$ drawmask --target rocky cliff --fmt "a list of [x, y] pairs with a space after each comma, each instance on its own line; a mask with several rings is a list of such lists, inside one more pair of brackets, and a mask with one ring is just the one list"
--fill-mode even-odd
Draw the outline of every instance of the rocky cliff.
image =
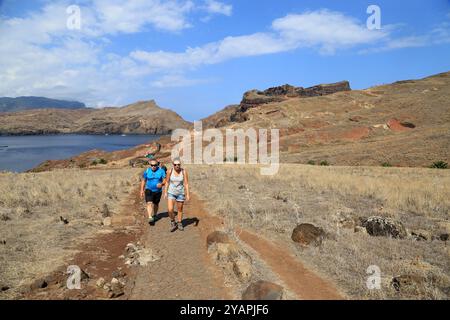
[[297, 97], [302, 98], [327, 95], [343, 91], [351, 91], [348, 80], [330, 84], [322, 84], [306, 88], [300, 87], [295, 87], [287, 84], [280, 86], [269, 88], [263, 91], [253, 90], [245, 92], [239, 108], [236, 111], [230, 118], [231, 121], [240, 122], [248, 120], [248, 118], [244, 113], [249, 109], [264, 104], [284, 101], [288, 99]]

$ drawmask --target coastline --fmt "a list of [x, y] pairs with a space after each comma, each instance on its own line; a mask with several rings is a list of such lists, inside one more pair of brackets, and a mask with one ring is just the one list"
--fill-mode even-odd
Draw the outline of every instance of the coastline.
[[83, 134], [71, 133], [66, 134], [25, 135], [19, 136], [0, 136], [0, 144], [9, 146], [0, 149], [1, 154], [2, 152], [1, 170], [9, 172], [27, 172], [48, 171], [55, 167], [62, 168], [87, 168], [91, 166], [101, 166], [108, 162], [116, 161], [125, 156], [132, 150], [138, 148], [142, 154], [151, 142], [161, 140], [161, 135], [128, 134], [124, 135], [118, 134], [87, 135]]

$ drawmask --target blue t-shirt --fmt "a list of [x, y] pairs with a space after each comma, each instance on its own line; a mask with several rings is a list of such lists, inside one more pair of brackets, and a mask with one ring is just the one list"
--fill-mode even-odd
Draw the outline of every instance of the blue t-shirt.
[[159, 188], [158, 189], [157, 184], [162, 183], [166, 176], [166, 172], [163, 169], [159, 168], [155, 171], [154, 171], [150, 168], [149, 168], [144, 171], [143, 177], [146, 181], [145, 189], [149, 189], [153, 192], [161, 192], [163, 188]]

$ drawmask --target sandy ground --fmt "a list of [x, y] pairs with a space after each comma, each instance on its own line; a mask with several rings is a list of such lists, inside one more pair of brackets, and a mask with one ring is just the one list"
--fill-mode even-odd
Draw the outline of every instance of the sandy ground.
[[157, 223], [153, 226], [146, 225], [142, 241], [145, 247], [150, 248], [158, 260], [138, 270], [135, 280], [135, 285], [131, 292], [130, 299], [213, 299], [217, 300], [231, 298], [222, 285], [223, 281], [223, 276], [212, 262], [207, 253], [205, 240], [200, 229], [204, 218], [199, 210], [199, 203], [195, 200], [186, 204], [185, 208], [187, 213], [184, 217], [183, 223], [185, 227], [183, 231], [169, 232], [169, 218], [167, 212], [167, 200], [161, 199]]

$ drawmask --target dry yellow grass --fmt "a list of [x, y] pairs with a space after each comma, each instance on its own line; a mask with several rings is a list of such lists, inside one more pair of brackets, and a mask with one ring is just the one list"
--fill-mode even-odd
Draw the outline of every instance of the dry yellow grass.
[[[439, 299], [448, 298], [448, 289], [450, 285], [450, 261], [449, 250], [444, 240], [416, 241], [409, 237], [401, 240], [381, 237], [374, 237], [362, 232], [354, 232], [353, 228], [345, 228], [340, 222], [344, 217], [349, 220], [375, 215], [392, 218], [404, 224], [408, 231], [422, 230], [434, 235], [449, 232], [450, 191], [450, 172], [445, 170], [410, 168], [346, 167], [323, 167], [289, 164], [283, 164], [276, 176], [261, 176], [256, 166], [231, 165], [189, 166], [192, 190], [199, 193], [207, 202], [210, 209], [223, 217], [231, 225], [245, 226], [272, 239], [283, 242], [305, 263], [327, 278], [333, 281], [352, 298], [418, 298]], [[300, 248], [290, 240], [291, 232], [297, 223], [312, 223], [325, 229], [328, 235], [320, 248]], [[414, 274], [426, 278], [424, 291], [418, 293], [396, 292], [390, 284], [391, 278], [403, 274]], [[382, 290], [368, 290], [366, 286], [367, 269], [372, 264], [381, 268]]]
[[[0, 297], [6, 298], [14, 296], [21, 285], [25, 285], [40, 277], [44, 276], [63, 264], [71, 256], [78, 245], [93, 235], [101, 228], [102, 216], [105, 204], [112, 214], [117, 213], [120, 208], [121, 202], [127, 198], [131, 188], [136, 187], [141, 169], [122, 169], [118, 170], [57, 170], [49, 172], [35, 173], [0, 173], [0, 242], [0, 282], [11, 287], [7, 292], [0, 292]], [[60, 215], [70, 222], [66, 224], [60, 221]]]

